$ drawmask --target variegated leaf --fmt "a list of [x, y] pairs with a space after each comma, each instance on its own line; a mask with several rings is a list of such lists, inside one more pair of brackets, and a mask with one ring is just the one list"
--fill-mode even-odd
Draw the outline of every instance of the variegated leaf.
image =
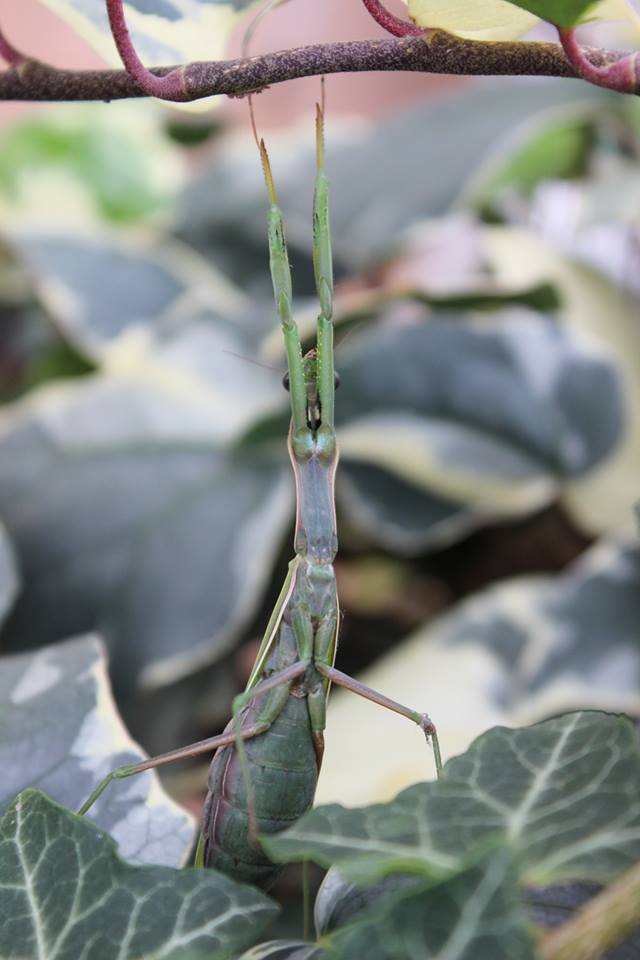
[[[570, 478], [564, 488], [564, 502], [579, 524], [592, 534], [612, 532], [622, 529], [635, 533], [633, 506], [638, 497], [638, 477], [640, 473], [640, 381], [637, 375], [640, 363], [640, 337], [638, 333], [638, 306], [636, 301], [600, 272], [563, 256], [539, 237], [528, 231], [498, 226], [486, 228], [484, 240], [485, 252], [497, 276], [509, 283], [530, 283], [543, 277], [555, 284], [562, 294], [563, 304], [558, 315], [565, 328], [590, 344], [594, 353], [613, 363], [617, 371], [618, 387], [625, 412], [622, 432], [613, 450], [596, 468]], [[592, 417], [599, 417], [598, 395], [593, 395]]]
[[[438, 727], [445, 757], [466, 750], [472, 738], [495, 724], [518, 726], [581, 707], [640, 715], [640, 646], [637, 633], [640, 605], [637, 583], [640, 572], [640, 550], [633, 544], [623, 540], [599, 543], [560, 576], [523, 576], [485, 590], [414, 634], [360, 677], [364, 683], [419, 711], [427, 711]], [[326, 736], [327, 749], [318, 791], [319, 802], [341, 802], [351, 805], [387, 799], [409, 784], [433, 774], [432, 760], [418, 733], [404, 720], [345, 691], [332, 691]], [[357, 760], [357, 773], [346, 782], [342, 771]]]
[[475, 40], [502, 40], [515, 39], [532, 29], [541, 18], [560, 25], [570, 26], [576, 23], [587, 13], [597, 19], [605, 20], [616, 19], [635, 19], [632, 4], [625, 0], [543, 0], [461, 0], [405, 0], [408, 4], [410, 16], [417, 24], [426, 28], [439, 28]]
[[[207, 325], [193, 327], [191, 345], [170, 342], [166, 350], [176, 349], [185, 367], [167, 365], [168, 378], [162, 379], [162, 351], [151, 366], [120, 365], [109, 374], [49, 387], [5, 412], [0, 429], [0, 511], [6, 514], [26, 583], [5, 639], [11, 650], [47, 643], [100, 625], [106, 636], [118, 687], [131, 687], [141, 674], [149, 684], [161, 684], [188, 673], [229, 649], [253, 615], [291, 510], [292, 491], [281, 460], [274, 461], [269, 452], [233, 454], [221, 442], [221, 434], [238, 422], [219, 386], [193, 378], [193, 364], [220, 363], [220, 355], [206, 352], [210, 331]], [[226, 409], [232, 420], [215, 417], [216, 409]]]
[[[223, 54], [228, 37], [240, 16], [257, 5], [256, 0], [125, 0], [124, 9], [131, 35], [139, 56], [147, 66], [181, 63], [190, 61], [219, 59]], [[46, 5], [70, 24], [112, 66], [122, 66], [112, 37], [103, 0], [44, 0]]]
[[[103, 645], [96, 636], [75, 639], [28, 654], [0, 658], [0, 701], [3, 721], [0, 730], [0, 765], [4, 771], [0, 793], [0, 810], [4, 810], [16, 794], [29, 787], [37, 787], [68, 808], [78, 809], [108, 772], [121, 765], [139, 762], [147, 757], [130, 738], [112, 700]], [[112, 835], [123, 858], [134, 863], [160, 864], [177, 867], [185, 864], [194, 842], [195, 826], [192, 818], [166, 795], [155, 772], [147, 772], [131, 778], [113, 782], [87, 815]]]

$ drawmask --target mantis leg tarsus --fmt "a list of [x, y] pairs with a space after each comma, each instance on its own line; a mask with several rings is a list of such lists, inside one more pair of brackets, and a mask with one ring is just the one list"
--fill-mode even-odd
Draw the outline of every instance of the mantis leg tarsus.
[[435, 726], [433, 726], [433, 731], [429, 735], [433, 751], [438, 780], [441, 778], [443, 769], [442, 756], [440, 748], [438, 735]]
[[427, 740], [432, 745], [438, 778], [442, 771], [441, 756], [436, 728], [428, 715], [411, 709], [367, 686], [327, 664], [316, 662], [316, 668], [321, 675], [332, 682], [358, 695], [405, 717], [415, 723], [423, 732]]

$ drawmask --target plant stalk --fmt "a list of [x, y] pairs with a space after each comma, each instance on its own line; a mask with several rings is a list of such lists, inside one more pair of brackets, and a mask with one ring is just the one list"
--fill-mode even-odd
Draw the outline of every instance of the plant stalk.
[[[567, 60], [560, 44], [531, 42], [490, 42], [467, 40], [439, 30], [422, 37], [385, 38], [380, 40], [352, 41], [306, 46], [253, 57], [224, 61], [191, 63], [183, 68], [184, 86], [191, 100], [223, 94], [239, 98], [295, 78], [349, 72], [403, 71], [466, 76], [532, 76], [577, 77], [578, 73]], [[135, 79], [123, 70], [99, 70], [79, 71], [58, 69], [38, 61], [25, 58], [0, 74], [0, 100], [47, 101], [72, 101], [111, 100], [142, 97], [147, 95]], [[584, 52], [594, 66], [605, 68], [619, 61], [623, 53], [584, 47]], [[151, 74], [162, 78], [179, 68], [172, 66], [152, 69]]]
[[540, 960], [597, 960], [606, 952], [622, 942], [640, 926], [640, 863], [633, 867], [577, 911], [571, 919], [542, 936], [538, 948]]

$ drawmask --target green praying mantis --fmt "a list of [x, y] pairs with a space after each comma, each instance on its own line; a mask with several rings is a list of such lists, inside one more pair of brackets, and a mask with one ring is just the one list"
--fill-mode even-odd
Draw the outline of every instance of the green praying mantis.
[[427, 714], [410, 709], [360, 683], [334, 667], [339, 625], [339, 609], [333, 563], [337, 550], [334, 484], [338, 455], [334, 417], [336, 380], [333, 345], [333, 275], [329, 220], [328, 184], [324, 159], [324, 109], [318, 104], [316, 115], [316, 179], [313, 212], [314, 269], [319, 306], [316, 347], [303, 356], [300, 337], [293, 315], [291, 274], [281, 211], [278, 206], [268, 155], [263, 140], [259, 145], [270, 203], [268, 230], [271, 274], [277, 311], [284, 337], [291, 407], [288, 448], [296, 485], [295, 553], [261, 644], [244, 693], [234, 699], [232, 719], [222, 734], [139, 763], [114, 769], [98, 786], [78, 812], [84, 815], [110, 782], [179, 760], [217, 750], [211, 762], [196, 864], [219, 869], [233, 877], [268, 888], [281, 868], [270, 860], [260, 845], [259, 835], [281, 831], [292, 824], [312, 806], [323, 755], [326, 706], [331, 683], [341, 686], [412, 720], [432, 743], [439, 774], [441, 762], [436, 730]]

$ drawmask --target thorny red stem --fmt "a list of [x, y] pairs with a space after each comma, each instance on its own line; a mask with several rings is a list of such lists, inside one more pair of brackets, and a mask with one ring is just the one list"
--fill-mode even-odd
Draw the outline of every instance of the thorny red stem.
[[121, 0], [106, 0], [106, 6], [113, 38], [125, 68], [129, 74], [146, 94], [168, 101], [183, 102], [192, 99], [187, 90], [184, 67], [178, 67], [164, 76], [158, 76], [150, 72], [139, 59], [132, 42], [127, 25]]
[[558, 33], [561, 44], [567, 58], [578, 74], [585, 80], [593, 84], [624, 93], [637, 93], [639, 89], [639, 82], [638, 69], [640, 58], [639, 53], [632, 53], [606, 66], [598, 66], [590, 61], [577, 40], [575, 28], [565, 28], [557, 27]]
[[391, 34], [398, 37], [411, 36], [422, 36], [426, 31], [412, 23], [403, 20], [387, 11], [379, 0], [363, 0], [364, 5], [371, 16], [381, 27]]

